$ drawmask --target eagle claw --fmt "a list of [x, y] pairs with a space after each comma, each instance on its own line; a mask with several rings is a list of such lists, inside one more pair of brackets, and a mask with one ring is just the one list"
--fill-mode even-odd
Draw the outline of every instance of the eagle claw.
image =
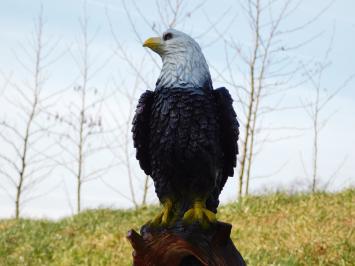
[[164, 226], [169, 224], [171, 219], [172, 205], [173, 207], [172, 201], [169, 199], [168, 199], [163, 202], [163, 209], [160, 214], [151, 221], [148, 223], [152, 226]]
[[193, 207], [186, 211], [183, 217], [184, 222], [192, 223], [196, 222], [200, 223], [203, 227], [208, 227], [208, 225], [217, 221], [216, 216], [216, 214], [206, 208], [204, 201], [198, 200], [194, 202]]

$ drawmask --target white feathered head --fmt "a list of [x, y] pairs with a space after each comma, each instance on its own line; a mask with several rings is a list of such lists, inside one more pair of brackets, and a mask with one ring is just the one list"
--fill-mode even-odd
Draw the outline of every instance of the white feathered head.
[[169, 29], [163, 33], [162, 37], [154, 37], [146, 40], [143, 45], [144, 47], [148, 47], [161, 56], [163, 63], [162, 69], [157, 83], [157, 87], [174, 88], [185, 88], [212, 89], [211, 79], [209, 69], [206, 61], [199, 45], [192, 37], [182, 32], [173, 29]]

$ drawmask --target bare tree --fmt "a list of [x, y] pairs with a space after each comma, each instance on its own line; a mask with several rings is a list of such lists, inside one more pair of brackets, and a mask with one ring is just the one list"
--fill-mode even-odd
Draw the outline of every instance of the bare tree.
[[[127, 89], [125, 84], [121, 82], [119, 84], [115, 81], [115, 90], [117, 93], [115, 98], [114, 96], [114, 106], [119, 110], [112, 110], [110, 107], [110, 112], [115, 125], [115, 129], [114, 140], [109, 140], [110, 144], [110, 150], [116, 159], [118, 167], [121, 167], [127, 173], [130, 196], [124, 195], [125, 199], [129, 199], [135, 208], [146, 204], [147, 197], [149, 186], [149, 177], [147, 176], [142, 180], [137, 173], [137, 164], [136, 160], [131, 160], [136, 157], [131, 137], [131, 121], [132, 121], [135, 109], [135, 103], [138, 96], [140, 82], [137, 75], [131, 89]], [[138, 199], [136, 186], [135, 183], [139, 185], [143, 184], [145, 185], [141, 188], [142, 194], [142, 200]], [[141, 65], [138, 67], [141, 71], [144, 65], [144, 60], [143, 58]], [[122, 195], [122, 191], [118, 194]], [[113, 146], [112, 143], [116, 143]], [[109, 184], [108, 186], [112, 188]]]
[[[99, 59], [99, 55], [93, 56], [91, 52], [91, 47], [97, 35], [89, 36], [89, 18], [87, 12], [87, 5], [84, 1], [83, 8], [83, 15], [79, 20], [80, 32], [75, 49], [70, 52], [79, 72], [79, 77], [74, 86], [72, 91], [67, 96], [73, 100], [67, 104], [67, 112], [55, 114], [52, 114], [57, 122], [64, 125], [65, 132], [57, 132], [58, 138], [58, 144], [60, 148], [64, 153], [64, 158], [57, 162], [74, 176], [76, 180], [76, 210], [78, 214], [82, 208], [82, 188], [85, 183], [101, 177], [101, 176], [109, 171], [114, 165], [113, 161], [106, 162], [103, 158], [108, 159], [103, 155], [107, 151], [108, 147], [104, 140], [104, 135], [110, 133], [109, 129], [104, 130], [103, 119], [101, 112], [102, 107], [108, 95], [106, 95], [103, 88], [99, 89], [91, 85], [91, 81], [98, 72], [104, 68], [108, 61]], [[95, 62], [102, 61], [102, 65], [95, 64]]]
[[[293, 28], [285, 28], [284, 24], [287, 20], [299, 7], [302, 1], [287, 0], [282, 2], [274, 1], [249, 0], [239, 2], [250, 36], [250, 42], [239, 42], [234, 38], [229, 39], [215, 29], [226, 44], [226, 68], [222, 71], [214, 69], [218, 73], [218, 78], [233, 88], [238, 101], [238, 110], [242, 111], [239, 116], [239, 120], [245, 131], [241, 134], [240, 145], [241, 153], [239, 157], [238, 198], [242, 198], [243, 192], [248, 195], [253, 162], [257, 154], [261, 151], [264, 144], [268, 142], [273, 142], [263, 125], [266, 115], [276, 111], [283, 111], [302, 107], [298, 106], [285, 106], [284, 101], [286, 92], [299, 86], [305, 82], [300, 76], [302, 68], [295, 56], [291, 52], [304, 46], [319, 36], [317, 34], [308, 39], [303, 39], [298, 43], [288, 44], [287, 37], [302, 31], [323, 14], [329, 5], [307, 21]], [[289, 130], [291, 126], [283, 128]], [[235, 61], [238, 66], [234, 67]], [[284, 129], [279, 126], [279, 130]]]
[[[48, 68], [54, 61], [52, 56], [57, 44], [44, 38], [44, 30], [45, 22], [43, 18], [43, 10], [42, 6], [38, 17], [35, 22], [34, 32], [29, 42], [21, 45], [22, 51], [21, 57], [16, 53], [17, 59], [25, 73], [24, 82], [19, 84], [20, 77], [15, 81], [9, 77], [5, 81], [12, 90], [7, 90], [4, 97], [8, 105], [6, 109], [7, 113], [0, 123], [0, 142], [2, 142], [0, 154], [0, 175], [7, 181], [9, 187], [2, 181], [0, 186], [14, 202], [15, 217], [19, 219], [22, 208], [25, 203], [39, 196], [33, 194], [34, 188], [46, 179], [54, 169], [54, 164], [46, 159], [53, 146], [52, 142], [48, 140], [48, 129], [52, 126], [48, 121], [47, 125], [43, 123], [42, 116], [50, 105], [50, 94], [46, 92], [45, 85], [48, 77], [46, 72]], [[14, 190], [9, 190], [10, 186]], [[54, 156], [52, 152], [50, 156]]]
[[[136, 172], [138, 165], [135, 159], [135, 153], [131, 136], [131, 124], [136, 106], [136, 102], [141, 92], [140, 88], [144, 82], [144, 87], [149, 88], [149, 83], [144, 76], [143, 69], [146, 58], [144, 57], [138, 62], [133, 59], [132, 58], [122, 44], [115, 31], [109, 16], [108, 17], [112, 36], [115, 42], [115, 46], [114, 53], [121, 62], [125, 62], [129, 68], [133, 70], [135, 74], [133, 75], [134, 83], [127, 85], [125, 82], [125, 78], [120, 78], [120, 82], [115, 81], [115, 90], [117, 94], [115, 98], [115, 106], [120, 109], [117, 111], [110, 110], [114, 122], [115, 122], [117, 135], [114, 142], [117, 145], [111, 145], [111, 150], [117, 161], [119, 166], [123, 168], [127, 174], [129, 187], [130, 196], [124, 195], [124, 197], [130, 201], [137, 208], [146, 204], [150, 185], [149, 180], [149, 176], [144, 176], [143, 181]], [[141, 200], [138, 199], [137, 195], [136, 182], [139, 186], [143, 184], [145, 185], [141, 188], [142, 196]], [[124, 6], [127, 13], [129, 16], [130, 14], [125, 4]], [[122, 195], [122, 192], [118, 193]], [[108, 186], [112, 188], [109, 184]]]
[[[311, 122], [312, 135], [312, 165], [311, 176], [312, 180], [311, 185], [311, 192], [316, 192], [318, 185], [319, 173], [318, 173], [320, 138], [320, 133], [326, 126], [332, 115], [325, 116], [324, 114], [330, 103], [339, 92], [347, 86], [354, 77], [354, 74], [349, 76], [339, 87], [331, 89], [324, 86], [322, 81], [323, 81], [324, 74], [332, 65], [330, 57], [330, 52], [331, 52], [334, 39], [334, 28], [333, 33], [326, 51], [322, 60], [312, 63], [314, 64], [303, 65], [305, 72], [305, 74], [314, 93], [312, 98], [308, 99], [303, 99], [302, 103], [307, 114]], [[345, 161], [344, 160], [331, 176], [332, 179], [340, 169]]]

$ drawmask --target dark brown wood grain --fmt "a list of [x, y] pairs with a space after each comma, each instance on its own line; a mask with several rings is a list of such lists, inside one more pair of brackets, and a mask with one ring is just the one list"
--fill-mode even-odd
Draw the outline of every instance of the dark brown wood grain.
[[231, 225], [222, 222], [218, 222], [209, 229], [204, 229], [197, 225], [187, 225], [179, 224], [173, 227], [167, 228], [151, 228], [147, 226], [142, 227], [140, 234], [133, 230], [129, 231], [127, 237], [133, 248], [133, 266], [163, 266], [167, 265], [172, 266], [241, 266], [246, 265], [242, 257], [230, 239]]

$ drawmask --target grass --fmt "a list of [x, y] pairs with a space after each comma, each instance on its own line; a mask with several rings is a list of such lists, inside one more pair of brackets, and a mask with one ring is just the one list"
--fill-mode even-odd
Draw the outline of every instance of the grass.
[[[355, 265], [355, 238], [354, 234], [355, 222], [355, 190], [347, 190], [340, 193], [332, 194], [320, 193], [312, 195], [294, 195], [276, 194], [265, 196], [255, 196], [245, 199], [242, 204], [229, 204], [219, 208], [219, 219], [233, 224], [232, 239], [249, 265]], [[158, 208], [154, 206], [148, 208], [127, 211], [104, 209], [86, 211], [78, 215], [58, 221], [36, 220], [23, 219], [19, 220], [0, 220], [0, 265], [99, 265], [131, 265], [131, 248], [125, 237], [127, 231], [131, 228], [138, 230], [139, 226], [143, 224], [158, 212]]]

